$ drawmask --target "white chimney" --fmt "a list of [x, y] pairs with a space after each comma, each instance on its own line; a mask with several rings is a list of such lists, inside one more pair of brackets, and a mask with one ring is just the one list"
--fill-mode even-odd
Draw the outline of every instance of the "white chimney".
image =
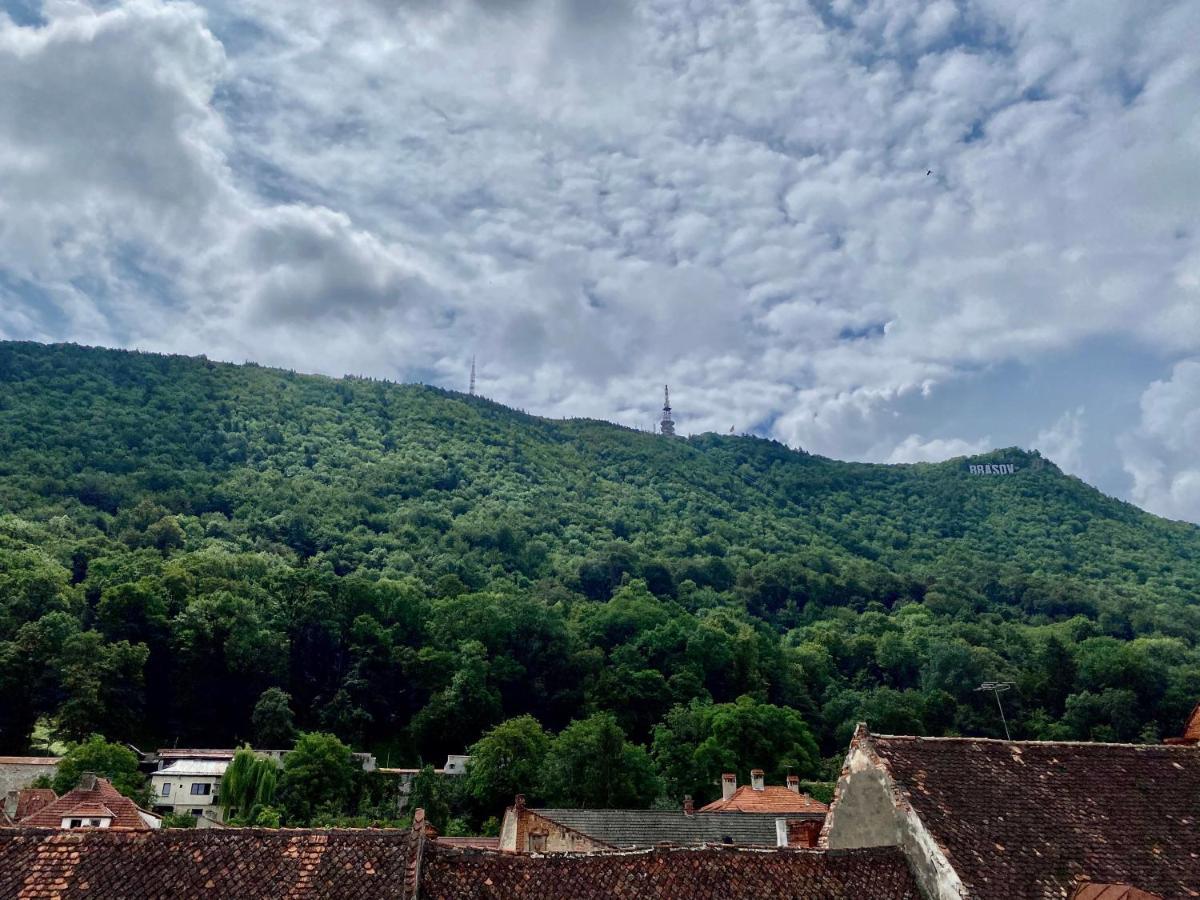
[[722, 799], [727, 800], [731, 799], [737, 788], [736, 779], [736, 774], [732, 773], [726, 773], [722, 775]]
[[795, 775], [787, 775], [787, 789], [797, 794], [800, 792], [799, 787], [799, 777]]
[[764, 771], [760, 769], [753, 769], [751, 772], [751, 786], [754, 791], [764, 791]]

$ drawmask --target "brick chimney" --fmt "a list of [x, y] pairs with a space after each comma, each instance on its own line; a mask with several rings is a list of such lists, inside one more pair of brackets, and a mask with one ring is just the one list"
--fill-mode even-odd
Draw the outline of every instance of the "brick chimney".
[[799, 781], [799, 776], [789, 774], [786, 780], [787, 788], [794, 793], [800, 794]]
[[722, 776], [722, 799], [727, 800], [731, 799], [737, 788], [736, 778], [736, 774], [732, 773], [724, 773]]
[[685, 795], [683, 802], [683, 811], [686, 817], [694, 815], [694, 807], [692, 795]]
[[750, 774], [751, 776], [751, 786], [754, 791], [764, 791], [764, 771], [761, 769], [753, 769]]
[[518, 794], [515, 796], [514, 809], [519, 813], [524, 811], [526, 807], [526, 803], [524, 794]]

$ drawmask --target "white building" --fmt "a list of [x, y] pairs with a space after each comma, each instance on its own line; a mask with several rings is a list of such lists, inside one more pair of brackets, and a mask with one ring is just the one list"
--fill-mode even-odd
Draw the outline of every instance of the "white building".
[[151, 775], [155, 811], [171, 813], [177, 815], [188, 815], [220, 823], [224, 814], [219, 799], [221, 781], [228, 766], [228, 761], [182, 759], [171, 763]]

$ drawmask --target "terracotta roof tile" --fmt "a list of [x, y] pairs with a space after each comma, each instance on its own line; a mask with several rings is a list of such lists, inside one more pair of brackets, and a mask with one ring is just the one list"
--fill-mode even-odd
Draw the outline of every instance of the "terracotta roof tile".
[[716, 844], [734, 844], [744, 846], [775, 847], [778, 839], [774, 817], [736, 813], [704, 814], [685, 815], [682, 810], [545, 809], [531, 809], [532, 813], [564, 827], [585, 835], [611, 848], [625, 848], [650, 847], [663, 842], [681, 845]]
[[[122, 795], [104, 778], [96, 778], [94, 787], [90, 789], [76, 787], [17, 823], [22, 826], [29, 827], [60, 828], [62, 819], [81, 815], [75, 811], [80, 808], [93, 805], [107, 808], [113, 818], [111, 826], [145, 831], [149, 827], [142, 818], [135, 803]], [[106, 814], [93, 812], [85, 815], [95, 816]]]
[[13, 816], [13, 821], [18, 822], [34, 814], [44, 807], [58, 799], [54, 791], [47, 788], [28, 788], [18, 792], [17, 801]]
[[93, 898], [149, 898], [268, 900], [283, 897], [348, 900], [411, 900], [405, 886], [415, 838], [411, 831], [348, 831], [225, 829], [174, 829], [138, 832], [104, 829], [53, 831], [18, 828], [0, 832], [0, 900], [54, 896], [62, 900]]
[[898, 848], [847, 851], [757, 850], [724, 847], [658, 849], [595, 854], [559, 854], [549, 855], [505, 854], [437, 847], [425, 857], [421, 900], [624, 900], [686, 897], [690, 900], [757, 900], [813, 898], [824, 900], [917, 900], [921, 895]]
[[0, 899], [53, 897], [63, 900], [106, 897], [253, 900], [286, 897], [302, 900], [563, 900], [621, 900], [689, 897], [695, 900], [763, 900], [809, 898], [828, 900], [918, 900], [920, 894], [898, 848], [844, 851], [747, 850], [730, 848], [662, 849], [587, 855], [538, 856], [452, 847], [428, 838], [425, 831], [209, 830], [124, 831], [102, 830], [56, 831], [17, 828], [0, 832]]
[[1104, 884], [1085, 882], [1070, 896], [1069, 900], [1163, 900], [1157, 895], [1148, 893], [1126, 884]]
[[463, 836], [450, 837], [444, 836], [437, 836], [437, 842], [452, 847], [499, 850], [499, 837]]
[[786, 787], [778, 786], [766, 786], [760, 790], [754, 790], [750, 785], [743, 785], [737, 789], [729, 800], [716, 800], [702, 807], [700, 812], [733, 811], [754, 813], [800, 814], [823, 815], [829, 810], [826, 805], [806, 794], [795, 792]]
[[1133, 885], [1166, 898], [1196, 897], [1200, 887], [1200, 852], [1196, 834], [1200, 818], [1200, 750], [1192, 747], [1061, 742], [1015, 742], [966, 738], [921, 738], [866, 735], [870, 747], [890, 772], [904, 802], [909, 802], [974, 898], [1067, 897], [1081, 880]]
[[1169, 737], [1163, 743], [1170, 744], [1177, 744], [1194, 745], [1200, 743], [1200, 704], [1197, 704], [1190, 715], [1188, 720], [1185, 724], [1183, 733], [1178, 737]]

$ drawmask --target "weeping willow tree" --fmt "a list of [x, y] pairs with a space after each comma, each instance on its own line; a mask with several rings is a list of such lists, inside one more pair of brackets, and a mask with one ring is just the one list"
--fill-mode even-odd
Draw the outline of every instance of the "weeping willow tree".
[[257, 820], [261, 811], [274, 803], [279, 768], [273, 759], [258, 756], [247, 746], [237, 750], [222, 780], [221, 801], [226, 813], [226, 820], [249, 824]]

